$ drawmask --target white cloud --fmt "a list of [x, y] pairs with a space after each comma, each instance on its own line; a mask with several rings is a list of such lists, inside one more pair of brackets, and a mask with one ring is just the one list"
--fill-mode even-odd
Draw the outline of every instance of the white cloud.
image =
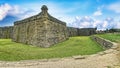
[[96, 25], [96, 26], [99, 30], [102, 29], [102, 30], [109, 29], [113, 27], [114, 27], [114, 26], [116, 23], [113, 18], [107, 17], [109, 18], [107, 18], [103, 20], [94, 21], [94, 22]]
[[97, 10], [96, 13], [95, 11], [93, 15], [96, 16], [101, 16], [102, 15], [102, 11], [101, 10]]
[[[33, 4], [35, 3], [29, 4], [31, 3], [27, 4], [24, 4], [20, 6], [18, 5], [13, 5], [7, 4], [7, 5], [6, 7], [6, 4], [3, 4], [4, 7], [3, 6], [1, 10], [0, 10], [0, 20], [2, 20], [8, 15], [14, 16], [19, 18], [20, 20], [26, 18], [37, 14], [41, 12], [41, 7], [44, 3], [41, 3], [43, 4], [37, 3]], [[45, 3], [47, 5], [49, 9], [48, 12], [53, 16], [65, 22], [69, 23], [73, 21], [74, 21], [74, 17], [70, 15], [69, 15], [66, 13], [72, 12], [78, 9], [79, 8], [67, 8], [67, 11], [66, 8], [60, 6], [60, 5], [53, 3]], [[6, 9], [6, 12], [1, 11], [2, 10], [4, 10], [2, 9], [8, 7], [9, 6], [10, 7], [7, 11]], [[39, 5], [40, 7], [38, 7]]]
[[99, 16], [103, 15], [102, 9], [106, 6], [104, 5], [100, 5], [102, 6], [99, 6], [95, 12], [94, 11], [93, 16]]
[[94, 22], [92, 18], [88, 16], [81, 17], [81, 18], [77, 16], [78, 17], [76, 17], [74, 22], [68, 24], [68, 26], [80, 28], [83, 28], [94, 27], [90, 25], [94, 24], [92, 23]]
[[103, 21], [103, 26], [102, 24], [103, 28], [106, 28], [108, 25], [108, 21]]
[[103, 15], [102, 10], [104, 7], [104, 5], [100, 6], [96, 9], [98, 10], [94, 12], [93, 15], [94, 16], [99, 16]]
[[86, 28], [91, 25], [90, 22], [84, 22], [79, 24], [81, 25], [78, 27], [82, 28]]
[[17, 5], [11, 5], [7, 3], [0, 5], [0, 21], [1, 21], [8, 15], [14, 16], [20, 19], [23, 19], [34, 15], [38, 12], [31, 9], [28, 8], [24, 9], [24, 8]]
[[116, 2], [118, 3], [114, 3], [110, 5], [107, 7], [108, 9], [113, 11], [117, 13], [120, 13], [120, 2]]
[[93, 25], [93, 27], [99, 27], [102, 21], [98, 20], [95, 19]]
[[9, 10], [9, 15], [13, 15], [22, 14], [26, 11], [25, 10], [20, 8], [18, 5], [14, 5], [14, 7], [13, 5], [10, 11]]
[[2, 20], [8, 15], [19, 17], [20, 14], [24, 14], [27, 10], [21, 9], [19, 6], [15, 5], [11, 5], [7, 3], [0, 5], [0, 20]]
[[114, 28], [120, 28], [120, 21], [118, 21], [115, 26]]
[[[68, 26], [80, 28], [93, 28], [97, 27], [98, 30], [102, 30], [109, 29], [115, 27], [117, 28], [120, 27], [120, 21], [119, 23], [115, 23], [117, 22], [113, 20], [115, 19], [109, 17], [103, 20], [98, 20], [94, 18], [87, 16], [83, 17], [80, 17], [82, 18], [78, 17], [76, 18], [75, 21], [69, 24], [68, 25]], [[116, 27], [116, 25], [117, 25], [117, 26]]]
[[12, 7], [8, 4], [6, 3], [2, 5], [0, 5], [0, 20], [3, 20], [6, 16], [8, 14], [9, 10], [11, 10]]

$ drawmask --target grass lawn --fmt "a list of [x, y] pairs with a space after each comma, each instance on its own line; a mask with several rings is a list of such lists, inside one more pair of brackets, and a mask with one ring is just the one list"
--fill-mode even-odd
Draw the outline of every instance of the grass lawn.
[[7, 61], [14, 61], [23, 60], [38, 59], [42, 59], [57, 58], [67, 57], [75, 55], [88, 55], [93, 54], [98, 52], [103, 51], [102, 47], [98, 44], [95, 42], [91, 40], [89, 36], [82, 36], [78, 37], [74, 37], [68, 38], [70, 39], [66, 41], [61, 43], [57, 44], [56, 45], [49, 48], [45, 48], [35, 47], [23, 44], [12, 42], [11, 43], [11, 39], [0, 39], [0, 60]]
[[105, 34], [102, 34], [96, 35], [101, 37], [107, 39], [113, 42], [120, 42], [120, 32], [119, 34], [117, 33], [109, 33]]

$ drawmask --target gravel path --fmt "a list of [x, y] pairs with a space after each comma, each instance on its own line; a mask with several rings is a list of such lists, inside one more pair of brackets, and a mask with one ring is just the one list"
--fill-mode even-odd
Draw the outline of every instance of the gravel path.
[[87, 56], [88, 55], [84, 56], [76, 56], [64, 58], [49, 59], [35, 60], [18, 61], [14, 62], [10, 62], [0, 61], [0, 68], [120, 68], [118, 56], [120, 56], [119, 50], [120, 50], [120, 49], [108, 49], [110, 50], [103, 51], [105, 52], [100, 52], [97, 54], [95, 54]]

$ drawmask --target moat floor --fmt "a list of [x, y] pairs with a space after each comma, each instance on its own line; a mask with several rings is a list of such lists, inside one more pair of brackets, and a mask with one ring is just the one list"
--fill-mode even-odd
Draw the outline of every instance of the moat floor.
[[47, 59], [39, 60], [34, 61], [36, 60], [21, 61], [11, 62], [7, 62], [1, 61], [0, 64], [0, 68], [120, 68], [118, 56], [119, 50], [114, 50], [110, 49], [105, 52], [106, 53], [101, 52], [97, 54], [92, 55], [83, 57], [78, 57], [78, 59], [76, 55], [76, 57], [65, 58], [59, 59], [56, 58], [56, 59], [45, 60]]

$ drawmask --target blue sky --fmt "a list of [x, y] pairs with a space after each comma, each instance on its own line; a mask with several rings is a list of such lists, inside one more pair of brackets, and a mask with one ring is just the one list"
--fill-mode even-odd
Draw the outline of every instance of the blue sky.
[[100, 30], [101, 30], [113, 28], [120, 28], [120, 0], [0, 0], [0, 26], [12, 26], [14, 22], [14, 21], [21, 20], [28, 17], [35, 15], [41, 12], [41, 6], [43, 5], [47, 5], [48, 9], [49, 8], [48, 12], [53, 16], [67, 23], [67, 26], [82, 28], [92, 28], [97, 27], [99, 31]]

